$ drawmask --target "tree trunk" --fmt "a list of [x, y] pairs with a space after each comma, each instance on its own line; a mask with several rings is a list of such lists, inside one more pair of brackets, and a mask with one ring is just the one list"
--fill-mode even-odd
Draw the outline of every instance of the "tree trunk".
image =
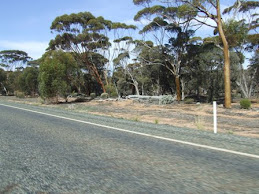
[[230, 73], [230, 61], [229, 50], [229, 46], [223, 30], [221, 16], [220, 8], [220, 4], [219, 0], [217, 0], [217, 24], [220, 36], [221, 39], [223, 43], [224, 61], [224, 77], [225, 95], [225, 100], [224, 104], [225, 108], [231, 108], [231, 90]]
[[108, 70], [106, 70], [108, 69], [104, 70], [104, 76], [106, 84], [107, 85], [109, 85], [108, 76]]
[[138, 87], [138, 82], [133, 80], [133, 84], [135, 88], [136, 94], [136, 95], [140, 95]]
[[103, 93], [106, 93], [106, 90], [102, 80], [99, 73], [97, 69], [93, 64], [92, 67], [93, 68], [91, 68], [93, 72], [93, 74], [96, 80], [100, 85], [103, 91]]
[[6, 88], [2, 82], [1, 85], [2, 85], [4, 90], [5, 92], [7, 96], [8, 94], [8, 92]]
[[175, 76], [176, 91], [177, 95], [177, 101], [181, 101], [181, 95], [180, 82], [180, 78], [178, 74], [177, 76]]
[[117, 96], [118, 94], [118, 99], [122, 98], [121, 97], [121, 96], [118, 90], [116, 83], [115, 82], [113, 83], [116, 90]]

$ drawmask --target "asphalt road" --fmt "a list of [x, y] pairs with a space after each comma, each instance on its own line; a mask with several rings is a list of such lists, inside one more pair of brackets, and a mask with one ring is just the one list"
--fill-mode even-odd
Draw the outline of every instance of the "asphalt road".
[[[0, 105], [0, 193], [109, 193], [259, 193], [259, 159], [223, 152], [206, 149], [139, 135], [114, 130], [49, 116], [6, 107]], [[116, 123], [107, 123], [112, 127]], [[67, 112], [67, 117], [71, 116]]]

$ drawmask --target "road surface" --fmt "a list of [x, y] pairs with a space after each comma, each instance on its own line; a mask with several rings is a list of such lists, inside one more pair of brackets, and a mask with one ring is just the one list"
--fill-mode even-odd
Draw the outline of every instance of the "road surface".
[[[110, 193], [259, 193], [259, 158], [252, 157], [209, 149], [165, 140], [111, 129], [56, 117], [0, 105], [0, 193]], [[252, 147], [250, 154], [258, 154], [258, 144], [254, 145], [244, 138], [245, 143], [239, 146], [244, 150]], [[81, 119], [75, 114], [68, 112], [63, 112], [62, 116]], [[27, 106], [26, 109], [32, 109], [42, 113], [48, 109]], [[128, 122], [127, 129], [138, 127], [138, 123]], [[105, 123], [110, 126], [115, 126], [117, 121]], [[237, 146], [244, 139], [237, 141]], [[225, 145], [226, 141], [221, 143]], [[97, 123], [98, 119], [93, 122]]]

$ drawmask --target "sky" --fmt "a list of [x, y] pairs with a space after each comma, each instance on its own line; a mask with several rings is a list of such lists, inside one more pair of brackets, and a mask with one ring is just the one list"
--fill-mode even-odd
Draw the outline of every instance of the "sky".
[[0, 19], [1, 26], [0, 35], [0, 50], [14, 50], [12, 49], [22, 50], [28, 53], [34, 59], [41, 57], [47, 47], [50, 40], [54, 38], [54, 34], [51, 34], [50, 27], [53, 20], [58, 16], [65, 14], [75, 13], [87, 11], [91, 12], [94, 16], [102, 16], [106, 19], [114, 21], [132, 23], [134, 15], [140, 9], [132, 3], [132, 0], [36, 0], [2, 0], [0, 4]]
[[[106, 19], [116, 22], [123, 22], [129, 24], [134, 23], [133, 18], [136, 13], [142, 8], [134, 5], [132, 0], [36, 0], [2, 0], [0, 4], [0, 21], [1, 25], [0, 36], [0, 50], [21, 50], [26, 52], [34, 59], [40, 58], [48, 46], [49, 41], [55, 37], [51, 34], [50, 27], [52, 22], [56, 17], [61, 15], [88, 11], [97, 16], [102, 16]], [[209, 34], [212, 30], [205, 26], [204, 29], [199, 32], [205, 34]], [[221, 1], [225, 3], [222, 7], [230, 6], [234, 0], [228, 0], [226, 1]]]

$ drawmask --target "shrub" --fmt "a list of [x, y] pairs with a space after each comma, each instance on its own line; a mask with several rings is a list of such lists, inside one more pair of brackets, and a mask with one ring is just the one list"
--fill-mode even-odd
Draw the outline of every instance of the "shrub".
[[102, 93], [101, 96], [102, 99], [107, 99], [108, 97], [108, 93]]
[[251, 107], [251, 101], [248, 99], [243, 99], [240, 101], [240, 105], [242, 109], [250, 109]]
[[111, 97], [115, 98], [119, 96], [118, 95], [116, 91], [115, 91], [111, 93], [110, 96]]
[[162, 98], [160, 100], [160, 104], [172, 104], [174, 101], [174, 99], [172, 95], [166, 95], [162, 96]]
[[194, 99], [190, 98], [185, 98], [184, 101], [185, 104], [190, 104], [194, 103]]
[[16, 97], [21, 98], [25, 98], [25, 96], [24, 92], [16, 91], [15, 90], [14, 94]]
[[108, 92], [108, 96], [111, 97], [117, 97], [118, 96], [116, 90], [115, 86], [111, 84], [105, 86], [106, 92], [107, 94]]
[[90, 93], [90, 95], [91, 99], [95, 99], [96, 97], [96, 93]]
[[83, 96], [79, 96], [73, 101], [76, 102], [85, 102], [86, 100], [87, 99]]

